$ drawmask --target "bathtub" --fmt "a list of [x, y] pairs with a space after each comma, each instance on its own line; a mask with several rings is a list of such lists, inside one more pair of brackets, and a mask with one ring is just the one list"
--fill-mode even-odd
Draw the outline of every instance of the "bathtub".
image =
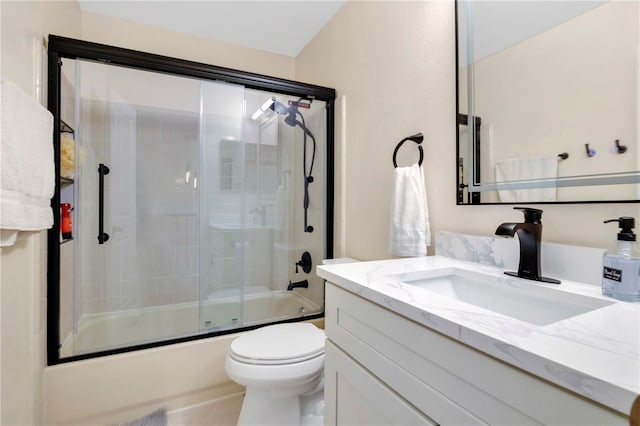
[[191, 302], [115, 312], [85, 315], [79, 321], [76, 333], [69, 335], [63, 342], [59, 353], [64, 357], [132, 345], [148, 343], [211, 332], [228, 330], [313, 315], [321, 312], [321, 307], [294, 291], [279, 290], [254, 293], [239, 297], [218, 297], [201, 302]]

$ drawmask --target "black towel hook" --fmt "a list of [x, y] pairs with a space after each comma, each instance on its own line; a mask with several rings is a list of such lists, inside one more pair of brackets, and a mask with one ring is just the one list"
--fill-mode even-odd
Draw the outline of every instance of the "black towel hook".
[[586, 153], [589, 158], [594, 157], [596, 154], [596, 150], [592, 148], [590, 148], [588, 143], [586, 144], [585, 145]]
[[619, 154], [622, 154], [626, 152], [627, 150], [627, 146], [623, 145], [620, 144], [620, 140], [618, 139], [617, 138], [614, 142], [615, 146], [615, 152]]
[[418, 165], [421, 166], [424, 158], [423, 148], [419, 145], [423, 142], [424, 138], [423, 133], [417, 133], [417, 134], [406, 137], [399, 142], [396, 146], [393, 153], [393, 162], [394, 168], [397, 168], [396, 155], [400, 147], [405, 141], [410, 140], [418, 144], [418, 148], [420, 156]]

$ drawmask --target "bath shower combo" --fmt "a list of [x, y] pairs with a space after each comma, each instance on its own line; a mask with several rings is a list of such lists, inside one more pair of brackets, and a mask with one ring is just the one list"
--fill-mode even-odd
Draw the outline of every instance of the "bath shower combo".
[[[54, 145], [57, 157], [56, 189], [51, 208], [58, 213], [62, 205], [72, 214], [73, 238], [61, 239], [61, 216], [57, 214], [48, 238], [48, 364], [54, 364], [247, 330], [269, 324], [321, 318], [324, 304], [323, 281], [313, 273], [313, 259], [333, 258], [333, 137], [335, 89], [51, 35], [48, 46], [49, 65], [48, 106], [54, 117]], [[73, 179], [60, 178], [60, 132], [63, 125], [71, 127], [75, 154]]]

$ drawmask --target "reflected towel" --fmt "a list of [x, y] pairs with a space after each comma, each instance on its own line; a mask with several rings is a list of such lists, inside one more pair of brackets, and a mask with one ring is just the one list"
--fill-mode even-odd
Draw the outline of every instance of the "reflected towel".
[[[0, 75], [0, 229], [19, 231], [30, 231], [50, 228], [53, 223], [53, 213], [49, 203], [54, 191], [53, 118], [50, 112], [8, 80]], [[7, 243], [11, 240], [3, 238]]]
[[430, 243], [430, 235], [427, 200], [423, 170], [417, 163], [408, 167], [395, 167], [394, 172], [394, 185], [392, 197], [389, 249], [390, 254], [396, 256], [426, 256], [426, 248]]
[[[524, 180], [535, 179], [557, 178], [558, 172], [558, 156], [544, 156], [542, 157], [521, 158], [501, 160], [496, 162], [496, 183]], [[499, 190], [498, 194], [501, 202], [533, 202], [556, 201], [557, 197], [556, 187], [548, 188], [518, 189], [511, 189]]]

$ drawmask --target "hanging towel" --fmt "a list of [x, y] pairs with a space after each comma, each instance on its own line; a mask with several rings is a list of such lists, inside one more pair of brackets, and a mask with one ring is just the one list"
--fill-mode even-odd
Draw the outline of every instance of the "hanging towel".
[[[558, 172], [558, 156], [544, 156], [542, 157], [520, 158], [501, 160], [496, 162], [496, 183], [533, 179], [557, 178]], [[500, 201], [505, 202], [533, 202], [556, 201], [557, 197], [556, 192], [556, 187], [548, 188], [519, 189], [515, 190], [498, 190]]]
[[408, 257], [413, 256], [426, 256], [426, 248], [430, 243], [430, 235], [427, 200], [423, 170], [417, 163], [408, 167], [395, 167], [394, 172], [394, 185], [392, 197], [389, 249], [391, 255]]
[[10, 81], [0, 75], [0, 228], [4, 231], [0, 242], [3, 246], [13, 244], [17, 231], [31, 231], [51, 228], [53, 222], [53, 214], [49, 203], [54, 193], [53, 116], [34, 99], [26, 94]]

